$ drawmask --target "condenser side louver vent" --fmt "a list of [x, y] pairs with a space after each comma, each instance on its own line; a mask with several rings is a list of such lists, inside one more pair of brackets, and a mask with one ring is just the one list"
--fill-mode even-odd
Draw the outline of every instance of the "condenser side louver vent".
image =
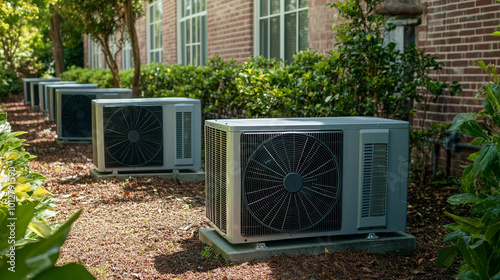
[[194, 106], [191, 104], [176, 104], [175, 107], [176, 118], [175, 137], [176, 156], [175, 161], [176, 165], [188, 165], [193, 164], [193, 143], [192, 139], [193, 135], [193, 112]]
[[386, 215], [386, 203], [387, 181], [387, 144], [365, 144], [363, 156], [363, 172], [362, 195], [362, 206], [361, 217], [378, 217]]
[[358, 228], [374, 228], [386, 226], [387, 192], [388, 180], [387, 182], [388, 162], [388, 144], [389, 132], [386, 130], [372, 131], [366, 130], [361, 132], [361, 155], [360, 168], [361, 174], [360, 178], [361, 182], [360, 187], [360, 213], [358, 223]]
[[[342, 143], [343, 135], [342, 131], [314, 131], [310, 132], [276, 132], [242, 133], [241, 138], [241, 169], [244, 174], [242, 178], [241, 235], [247, 237], [278, 234], [288, 232], [315, 232], [340, 230], [341, 226], [342, 192]], [[302, 181], [300, 185], [290, 184], [286, 181], [291, 178], [290, 182]]]
[[227, 132], [210, 127], [206, 127], [205, 134], [205, 153], [206, 168], [205, 172], [206, 176], [206, 214], [208, 219], [219, 229], [224, 233], [227, 233], [226, 222], [227, 224], [227, 204], [226, 197], [227, 185], [226, 178], [227, 142]]

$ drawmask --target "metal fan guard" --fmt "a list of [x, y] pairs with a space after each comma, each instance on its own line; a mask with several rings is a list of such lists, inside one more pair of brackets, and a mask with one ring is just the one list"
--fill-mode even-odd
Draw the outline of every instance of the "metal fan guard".
[[163, 141], [162, 130], [162, 122], [154, 113], [144, 106], [126, 106], [118, 109], [109, 117], [105, 125], [104, 130], [105, 148], [108, 154], [118, 163], [125, 166], [142, 166], [147, 164], [154, 159], [162, 150]]
[[300, 133], [285, 133], [266, 140], [256, 148], [248, 160], [243, 179], [243, 197], [251, 215], [260, 223], [266, 227], [279, 232], [293, 232], [305, 230], [314, 226], [323, 220], [332, 210], [336, 204], [340, 194], [340, 171], [337, 159], [328, 146], [316, 137]]

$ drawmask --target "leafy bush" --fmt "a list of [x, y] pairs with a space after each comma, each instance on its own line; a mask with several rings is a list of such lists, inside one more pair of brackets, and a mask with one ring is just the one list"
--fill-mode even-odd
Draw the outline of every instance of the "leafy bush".
[[80, 68], [75, 66], [71, 66], [70, 69], [62, 73], [61, 76], [62, 80], [71, 81], [75, 81], [79, 83], [88, 83], [97, 84], [99, 88], [110, 88], [114, 87], [111, 73], [109, 69], [100, 69]]
[[465, 217], [444, 213], [454, 219], [455, 223], [446, 226], [451, 232], [445, 236], [444, 241], [451, 242], [453, 246], [441, 250], [436, 265], [447, 267], [451, 265], [457, 255], [461, 255], [465, 260], [457, 277], [461, 279], [500, 279], [500, 175], [498, 171], [500, 164], [500, 87], [499, 78], [493, 65], [486, 66], [484, 62], [475, 62], [489, 74], [493, 81], [484, 85], [475, 98], [485, 97], [483, 104], [483, 110], [478, 113], [463, 113], [456, 116], [450, 129], [474, 137], [472, 145], [482, 146], [480, 151], [472, 154], [468, 157], [473, 163], [465, 167], [461, 180], [461, 193], [448, 198], [448, 202], [453, 205], [470, 205], [470, 217]]
[[24, 150], [24, 140], [17, 138], [23, 132], [12, 132], [5, 113], [0, 113], [0, 181], [1, 185], [0, 194], [0, 275], [8, 275], [8, 279], [49, 279], [57, 273], [62, 273], [59, 277], [66, 278], [71, 274], [78, 273], [82, 279], [94, 279], [84, 268], [73, 264], [59, 268], [53, 267], [59, 255], [59, 248], [64, 242], [72, 222], [78, 217], [79, 212], [64, 225], [60, 227], [55, 223], [48, 224], [47, 220], [55, 216], [53, 209], [55, 201], [47, 190], [43, 189], [41, 185], [45, 179], [41, 174], [29, 171], [28, 163], [35, 158]]
[[10, 70], [6, 67], [2, 66], [0, 66], [0, 96], [19, 93], [21, 91], [22, 81], [16, 74], [14, 71]]

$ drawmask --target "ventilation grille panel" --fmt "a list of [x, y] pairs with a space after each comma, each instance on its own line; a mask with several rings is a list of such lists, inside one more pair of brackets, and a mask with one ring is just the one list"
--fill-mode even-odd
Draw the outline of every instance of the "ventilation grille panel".
[[[308, 227], [298, 230], [286, 230], [274, 229], [269, 226], [265, 226], [253, 216], [250, 209], [245, 203], [244, 191], [242, 191], [241, 206], [241, 235], [250, 237], [255, 236], [279, 234], [286, 232], [315, 232], [339, 230], [341, 226], [342, 192], [342, 143], [343, 135], [341, 131], [323, 131], [301, 132], [273, 132], [243, 133], [241, 136], [241, 168], [242, 172], [247, 170], [248, 161], [252, 156], [257, 148], [265, 141], [280, 135], [292, 133], [296, 133], [314, 137], [326, 145], [333, 155], [338, 165], [339, 183], [338, 188], [337, 199], [332, 206], [331, 211], [324, 216], [324, 218]], [[242, 176], [242, 186], [244, 186], [244, 176]]]
[[109, 168], [116, 167], [150, 167], [163, 166], [163, 108], [162, 106], [155, 106], [144, 105], [140, 106], [103, 106], [103, 127], [105, 158], [105, 166]]
[[176, 159], [190, 159], [193, 157], [192, 152], [192, 139], [193, 127], [192, 112], [176, 112]]
[[227, 233], [226, 225], [227, 221], [227, 216], [226, 212], [227, 206], [226, 196], [227, 188], [226, 180], [227, 148], [227, 135], [225, 131], [220, 130], [206, 126], [205, 129], [205, 152], [206, 196], [206, 214], [208, 219], [220, 230], [224, 233]]
[[81, 95], [63, 94], [61, 97], [61, 134], [63, 138], [92, 138], [92, 123], [91, 104], [91, 100], [96, 98], [96, 95]]
[[386, 215], [387, 178], [388, 159], [387, 155], [388, 149], [387, 144], [375, 144], [372, 143], [364, 145], [363, 153], [362, 194], [361, 217], [365, 218], [368, 217], [380, 217]]

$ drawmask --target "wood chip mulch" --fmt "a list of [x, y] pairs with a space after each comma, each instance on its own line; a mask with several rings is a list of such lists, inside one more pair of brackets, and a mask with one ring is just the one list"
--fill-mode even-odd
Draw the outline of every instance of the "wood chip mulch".
[[448, 245], [441, 241], [446, 232], [442, 226], [450, 222], [444, 215], [442, 211], [452, 211], [446, 202], [446, 197], [459, 191], [456, 186], [446, 184], [417, 187], [412, 183], [409, 188], [408, 233], [417, 238], [417, 249], [408, 256], [369, 253], [354, 249], [341, 252], [326, 252], [319, 255], [290, 257], [278, 256], [262, 260], [234, 263], [226, 262], [221, 258], [201, 256], [206, 246], [198, 240], [199, 228], [210, 228], [205, 215], [205, 196], [204, 183], [185, 183], [157, 178], [132, 178], [122, 181], [114, 179], [96, 182], [89, 174], [89, 169], [93, 169], [91, 145], [60, 145], [55, 142], [56, 127], [44, 114], [32, 110], [29, 105], [24, 105], [23, 93], [3, 98], [1, 103], [13, 130], [28, 132], [20, 137], [27, 139], [26, 151], [38, 157], [30, 164], [31, 169], [46, 176], [45, 186], [59, 201], [56, 209], [58, 213], [57, 221], [62, 224], [79, 209], [83, 209], [82, 215], [73, 225], [70, 235], [62, 248], [58, 265], [74, 262], [81, 263], [98, 279], [318, 279], [453, 279], [459, 266], [459, 260], [449, 269], [437, 268], [435, 264], [439, 249]]

